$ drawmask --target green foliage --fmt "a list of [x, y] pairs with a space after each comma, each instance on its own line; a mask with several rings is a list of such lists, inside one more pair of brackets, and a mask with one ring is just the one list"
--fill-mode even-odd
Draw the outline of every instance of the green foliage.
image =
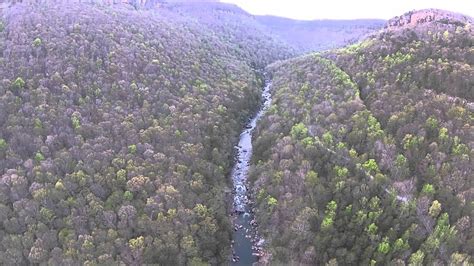
[[72, 125], [75, 131], [76, 130], [77, 130], [81, 128], [81, 124], [80, 119], [78, 116], [72, 116], [71, 119]]
[[331, 201], [326, 205], [326, 209], [324, 218], [321, 224], [321, 230], [327, 230], [331, 228], [332, 228], [336, 214], [337, 207], [337, 203], [335, 201]]
[[394, 251], [400, 251], [408, 249], [409, 247], [408, 243], [401, 238], [399, 238], [394, 242], [393, 247]]
[[426, 126], [427, 130], [434, 131], [438, 129], [439, 125], [437, 118], [432, 116], [428, 118], [425, 123], [425, 128]]
[[128, 148], [128, 152], [131, 154], [136, 154], [137, 150], [137, 148], [135, 144], [131, 144], [133, 145], [129, 145]]
[[37, 131], [38, 130], [43, 128], [43, 124], [41, 120], [39, 118], [35, 118], [34, 123], [34, 127]]
[[413, 60], [413, 56], [410, 54], [404, 54], [399, 51], [398, 52], [386, 56], [383, 61], [385, 63], [392, 67], [393, 66], [399, 65], [403, 63], [407, 63]]
[[447, 41], [448, 39], [449, 41], [449, 37], [450, 35], [448, 30], [447, 30], [443, 32], [443, 39]]
[[321, 230], [327, 230], [332, 227], [334, 221], [332, 216], [325, 216], [321, 225]]
[[422, 246], [426, 250], [431, 250], [435, 251], [440, 248], [441, 245], [445, 245], [453, 240], [456, 236], [456, 231], [454, 226], [450, 226], [449, 221], [449, 215], [446, 213], [442, 213], [439, 217], [435, 228], [428, 237], [425, 241]]
[[314, 145], [314, 138], [310, 137], [307, 137], [305, 138], [301, 141], [304, 146], [306, 147], [310, 147]]
[[306, 174], [305, 179], [305, 181], [308, 186], [314, 186], [318, 184], [319, 180], [317, 172], [311, 170]]
[[302, 96], [306, 95], [310, 90], [310, 85], [307, 83], [306, 83], [302, 85], [300, 89], [300, 94], [301, 92]]
[[416, 252], [411, 254], [410, 258], [409, 259], [409, 265], [415, 265], [413, 266], [422, 265], [423, 263], [423, 262], [425, 255], [423, 251], [419, 250]]
[[51, 210], [47, 208], [43, 207], [40, 210], [40, 214], [45, 221], [51, 221], [51, 220], [54, 216], [54, 212]]
[[283, 172], [279, 171], [280, 172], [275, 173], [273, 177], [273, 179], [276, 185], [277, 184], [281, 184], [281, 183], [283, 180]]
[[451, 255], [451, 261], [450, 265], [469, 265], [469, 262], [472, 261], [472, 257], [470, 255], [456, 252]]
[[452, 148], [452, 154], [458, 156], [466, 155], [469, 154], [469, 148], [466, 144], [460, 143], [460, 141], [459, 137], [455, 136], [453, 140], [454, 140], [454, 142]]
[[339, 166], [336, 165], [334, 168], [335, 173], [338, 178], [346, 178], [348, 176], [349, 172], [349, 170], [347, 168]]
[[201, 204], [197, 204], [194, 208], [194, 210], [198, 215], [199, 217], [203, 218], [207, 216], [208, 214], [208, 208], [205, 206]]
[[390, 252], [390, 242], [389, 244], [388, 239], [389, 238], [385, 237], [382, 242], [378, 244], [377, 250], [379, 253], [386, 254]]
[[371, 235], [373, 236], [377, 234], [378, 228], [378, 227], [375, 223], [371, 223], [367, 228], [367, 232]]
[[400, 167], [407, 165], [407, 159], [403, 154], [399, 154], [398, 156], [397, 154], [396, 161], [396, 165]]
[[85, 239], [81, 247], [86, 250], [92, 250], [94, 248], [94, 244], [91, 239]]
[[379, 168], [377, 163], [374, 159], [370, 159], [363, 164], [362, 165], [366, 171], [370, 172], [370, 173], [374, 174], [378, 172], [379, 172]]
[[339, 142], [336, 147], [339, 149], [345, 149], [346, 148], [346, 144], [342, 142]]
[[125, 200], [129, 201], [133, 200], [133, 196], [134, 197], [132, 192], [130, 191], [125, 191], [123, 195], [124, 199]]
[[358, 154], [356, 150], [352, 149], [350, 149], [349, 152], [350, 157], [355, 159], [356, 158], [358, 157]]
[[353, 53], [358, 53], [365, 49], [366, 49], [374, 44], [374, 40], [370, 39], [367, 39], [360, 42], [353, 44], [341, 49], [342, 52]]
[[121, 183], [125, 183], [127, 179], [127, 171], [125, 169], [121, 169], [119, 170], [118, 170], [116, 174], [117, 180]]
[[23, 89], [26, 83], [25, 82], [21, 77], [17, 77], [13, 83], [13, 87], [16, 91], [17, 90]]
[[144, 237], [142, 236], [138, 236], [140, 237], [134, 238], [129, 240], [129, 247], [133, 250], [139, 250], [143, 248], [144, 246]]
[[0, 138], [0, 151], [5, 150], [7, 149], [8, 145], [6, 141], [2, 138]]
[[432, 185], [428, 183], [426, 183], [425, 185], [424, 183], [422, 190], [422, 194], [430, 196], [433, 196], [435, 192], [435, 190], [433, 186], [434, 185]]
[[298, 123], [293, 126], [291, 130], [291, 136], [295, 139], [302, 139], [307, 137], [308, 135], [308, 130], [304, 124], [302, 123]]
[[326, 207], [327, 211], [331, 212], [335, 212], [337, 208], [337, 203], [334, 201], [330, 201], [327, 205]]
[[58, 234], [59, 241], [62, 243], [66, 243], [73, 238], [74, 238], [75, 234], [74, 230], [73, 229], [65, 228], [63, 229], [61, 229]]
[[403, 146], [405, 150], [411, 150], [416, 149], [418, 145], [420, 145], [423, 140], [423, 137], [419, 136], [414, 136], [410, 134], [407, 134], [403, 139]]
[[267, 204], [271, 207], [272, 207], [276, 206], [278, 202], [277, 199], [276, 199], [273, 197], [269, 196], [267, 200]]
[[55, 187], [57, 190], [61, 190], [61, 191], [65, 190], [65, 188], [63, 182], [60, 180], [59, 180], [55, 183]]
[[329, 132], [325, 132], [327, 133], [324, 133], [322, 137], [323, 141], [326, 145], [332, 145], [333, 141], [333, 137], [331, 133]]
[[40, 162], [45, 160], [45, 159], [44, 155], [40, 152], [38, 152], [36, 153], [34, 158], [36, 162]]
[[374, 138], [381, 138], [383, 135], [383, 131], [381, 130], [381, 126], [377, 119], [371, 114], [369, 114], [368, 119], [367, 118], [369, 137], [370, 136]]
[[449, 139], [448, 130], [448, 129], [444, 127], [439, 130], [439, 135], [438, 137], [440, 141], [445, 141]]
[[379, 197], [375, 196], [370, 199], [369, 206], [371, 210], [378, 210], [380, 206], [380, 204], [381, 202]]
[[429, 213], [432, 217], [436, 218], [439, 214], [441, 211], [441, 203], [438, 202], [440, 201], [434, 200], [432, 203], [431, 207], [429, 209]]
[[448, 116], [453, 119], [457, 120], [458, 119], [462, 120], [464, 116], [468, 113], [464, 107], [458, 106], [452, 106], [448, 111]]
[[35, 38], [32, 44], [34, 47], [38, 47], [42, 45], [42, 40], [39, 38]]
[[375, 174], [374, 180], [379, 184], [385, 184], [389, 181], [387, 176], [381, 173], [376, 173], [378, 174]]

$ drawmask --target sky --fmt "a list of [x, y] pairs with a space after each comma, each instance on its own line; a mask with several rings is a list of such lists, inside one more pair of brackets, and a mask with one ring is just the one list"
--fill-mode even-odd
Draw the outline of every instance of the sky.
[[433, 8], [443, 9], [460, 13], [474, 17], [474, 0], [392, 0], [388, 1], [384, 0], [220, 0], [224, 2], [236, 4], [250, 13], [256, 15], [273, 15], [297, 19], [309, 20], [314, 19], [343, 19], [374, 18], [388, 19], [414, 9]]

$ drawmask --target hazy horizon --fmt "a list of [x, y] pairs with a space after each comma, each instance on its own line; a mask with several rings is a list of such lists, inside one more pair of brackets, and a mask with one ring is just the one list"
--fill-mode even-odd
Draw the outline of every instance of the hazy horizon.
[[343, 0], [322, 1], [312, 0], [294, 0], [290, 1], [286, 0], [220, 0], [223, 2], [235, 4], [252, 14], [257, 15], [271, 15], [295, 19], [307, 20], [322, 19], [388, 19], [402, 14], [411, 10], [416, 10], [430, 8], [442, 9], [467, 15], [474, 16], [474, 5], [471, 0], [455, 0], [451, 1], [435, 0], [419, 0], [415, 1], [409, 0], [403, 0], [386, 2], [382, 1], [370, 0], [351, 1]]

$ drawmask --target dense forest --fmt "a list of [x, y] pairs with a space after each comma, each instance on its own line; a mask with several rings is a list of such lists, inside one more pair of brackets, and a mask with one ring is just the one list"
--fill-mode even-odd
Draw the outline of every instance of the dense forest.
[[[231, 226], [227, 216], [225, 193], [229, 186], [227, 177], [232, 161], [233, 145], [245, 120], [258, 106], [262, 81], [256, 67], [291, 56], [291, 50], [260, 31], [249, 32], [227, 13], [229, 33], [212, 25], [220, 14], [217, 9], [212, 15], [208, 26], [168, 9], [159, 12], [139, 11], [125, 5], [111, 7], [75, 3], [30, 5], [25, 3], [16, 5], [4, 10], [0, 36], [1, 63], [0, 108], [0, 265], [93, 263], [110, 264], [121, 262], [128, 264], [159, 263], [166, 265], [213, 263], [220, 264], [225, 262], [230, 251]], [[247, 32], [242, 46], [225, 36], [238, 34]], [[265, 50], [264, 54], [255, 52], [255, 47]]]
[[[473, 264], [474, 136], [474, 19], [438, 10], [411, 12], [388, 21], [383, 29], [380, 20], [302, 22], [279, 18], [253, 16], [233, 5], [210, 1], [114, 0], [32, 1], [4, 1], [0, 6], [0, 265], [142, 265], [225, 265], [230, 263], [233, 231], [231, 173], [240, 132], [261, 104], [264, 81], [270, 78], [273, 102], [255, 128], [250, 176], [253, 203], [259, 232], [264, 237], [265, 260], [272, 265], [302, 265]], [[336, 49], [299, 56], [305, 51]], [[363, 41], [343, 47], [364, 37]]]
[[474, 106], [474, 59], [472, 19], [436, 10], [419, 11], [391, 20], [383, 30], [360, 43], [338, 50], [309, 55], [272, 65], [268, 68], [273, 77], [274, 104], [258, 127], [251, 176], [257, 208], [257, 217], [269, 241], [273, 264], [383, 265], [394, 264], [458, 265], [472, 263], [474, 243], [472, 221], [473, 210]]

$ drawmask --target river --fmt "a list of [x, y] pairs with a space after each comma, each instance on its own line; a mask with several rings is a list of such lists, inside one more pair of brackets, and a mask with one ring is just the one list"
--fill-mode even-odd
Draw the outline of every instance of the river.
[[258, 261], [258, 254], [262, 254], [262, 246], [265, 242], [258, 234], [257, 226], [252, 209], [247, 181], [250, 162], [252, 154], [252, 134], [258, 122], [271, 104], [271, 92], [270, 94], [271, 83], [267, 82], [262, 92], [262, 96], [263, 102], [259, 110], [256, 114], [245, 126], [244, 130], [240, 135], [240, 139], [238, 145], [236, 146], [237, 152], [236, 162], [232, 170], [231, 175], [233, 183], [234, 199], [233, 197], [234, 219], [234, 224], [232, 265], [251, 265]]

